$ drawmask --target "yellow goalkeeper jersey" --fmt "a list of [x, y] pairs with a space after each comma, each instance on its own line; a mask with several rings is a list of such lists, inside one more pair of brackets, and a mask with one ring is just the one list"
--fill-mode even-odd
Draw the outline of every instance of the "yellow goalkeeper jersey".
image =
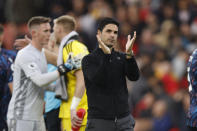
[[[66, 74], [67, 80], [67, 87], [68, 97], [68, 101], [62, 101], [60, 108], [59, 117], [65, 119], [70, 119], [70, 108], [73, 96], [74, 96], [74, 94], [76, 86], [76, 79], [75, 74], [74, 74], [76, 70], [72, 70]], [[85, 55], [89, 54], [87, 47], [83, 44], [76, 40], [74, 40], [66, 45], [63, 49], [63, 58], [64, 64], [67, 60], [69, 55], [69, 53], [73, 53], [73, 56], [76, 57], [80, 58], [81, 61], [82, 59]], [[77, 109], [82, 108], [86, 109], [86, 112], [88, 107], [87, 103], [87, 99], [86, 92], [85, 92], [77, 108]], [[86, 124], [87, 120], [87, 111], [86, 114], [84, 118], [83, 124], [81, 125]]]

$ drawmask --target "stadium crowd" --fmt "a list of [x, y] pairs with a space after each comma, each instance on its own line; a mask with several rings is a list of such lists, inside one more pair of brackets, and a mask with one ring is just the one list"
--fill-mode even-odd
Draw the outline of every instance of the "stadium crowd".
[[36, 15], [49, 17], [53, 19], [65, 14], [71, 15], [75, 17], [77, 24], [77, 31], [80, 37], [80, 41], [84, 43], [88, 48], [89, 52], [92, 52], [97, 46], [96, 32], [98, 19], [99, 20], [104, 17], [112, 17], [117, 19], [121, 25], [118, 41], [116, 48], [121, 51], [125, 51], [125, 44], [127, 40], [127, 34], [130, 34], [136, 30], [137, 36], [133, 49], [138, 64], [140, 68], [140, 79], [136, 82], [127, 81], [130, 95], [129, 99], [131, 112], [135, 119], [136, 120], [135, 131], [187, 131], [185, 123], [186, 119], [186, 114], [189, 107], [189, 98], [187, 76], [187, 63], [190, 55], [197, 46], [197, 0], [55, 0], [34, 0], [30, 1], [24, 0], [1, 0], [0, 5], [0, 21], [4, 26], [4, 36], [3, 47], [9, 49], [13, 49], [14, 41], [16, 39], [24, 37], [25, 34], [28, 34], [28, 30], [26, 26], [28, 19]]

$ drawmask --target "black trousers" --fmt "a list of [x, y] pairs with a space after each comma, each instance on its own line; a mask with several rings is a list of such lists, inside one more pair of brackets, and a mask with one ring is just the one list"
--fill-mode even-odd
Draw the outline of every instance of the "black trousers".
[[[0, 120], [0, 131], [8, 131], [7, 122], [4, 121], [6, 120]], [[0, 117], [1, 117], [1, 116], [0, 115]]]
[[134, 129], [135, 122], [132, 116], [130, 115], [127, 116], [120, 119], [111, 120], [97, 119], [88, 119], [86, 127], [86, 131], [133, 131]]
[[189, 127], [188, 125], [187, 130], [188, 131], [197, 131], [197, 128], [195, 127]]
[[56, 109], [52, 110], [49, 112], [44, 115], [46, 115], [45, 119], [46, 125], [46, 129], [49, 131], [61, 131], [61, 123], [60, 125], [61, 121], [58, 116], [59, 116], [59, 108]]

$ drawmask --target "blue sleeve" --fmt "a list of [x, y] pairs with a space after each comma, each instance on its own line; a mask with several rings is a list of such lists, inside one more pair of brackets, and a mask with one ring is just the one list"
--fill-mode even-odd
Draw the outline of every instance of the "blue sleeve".
[[12, 82], [13, 81], [13, 77], [12, 72], [8, 74], [8, 83]]

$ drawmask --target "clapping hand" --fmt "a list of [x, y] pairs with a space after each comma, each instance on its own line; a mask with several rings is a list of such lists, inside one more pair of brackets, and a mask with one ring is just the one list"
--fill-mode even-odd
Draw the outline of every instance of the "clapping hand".
[[96, 35], [99, 45], [105, 54], [111, 54], [111, 52], [110, 48], [105, 45], [98, 34]]
[[134, 34], [132, 39], [131, 40], [131, 35], [128, 35], [128, 39], [126, 45], [126, 54], [131, 55], [133, 55], [132, 47], [133, 47], [134, 42], [136, 38], [136, 31], [134, 31]]

